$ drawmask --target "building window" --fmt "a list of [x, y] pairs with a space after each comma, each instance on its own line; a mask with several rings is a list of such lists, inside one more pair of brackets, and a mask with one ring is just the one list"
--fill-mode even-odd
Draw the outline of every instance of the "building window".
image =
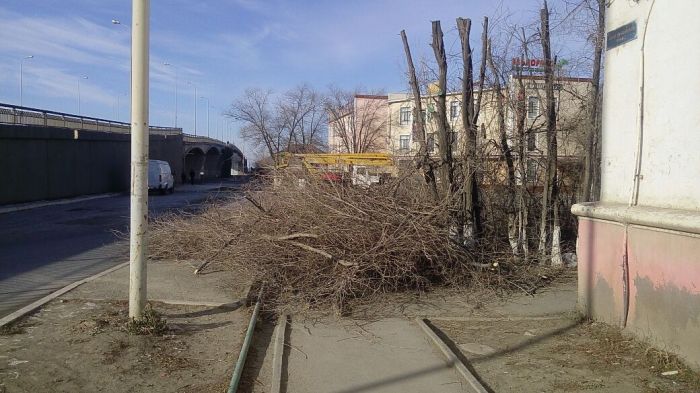
[[410, 135], [400, 135], [399, 146], [400, 149], [403, 150], [409, 150], [410, 146]]
[[538, 115], [539, 117], [540, 111], [539, 105], [540, 103], [538, 97], [534, 96], [530, 96], [529, 98], [528, 96], [528, 107], [527, 105], [528, 118], [533, 119], [535, 119]]
[[428, 153], [433, 153], [435, 149], [435, 134], [433, 133], [429, 133], [427, 136], [427, 146], [426, 146]]
[[450, 118], [454, 120], [455, 119], [459, 116], [460, 102], [458, 101], [452, 101], [450, 105]]
[[405, 125], [410, 123], [411, 119], [411, 108], [409, 107], [401, 107], [400, 110], [400, 117], [399, 121], [400, 125]]

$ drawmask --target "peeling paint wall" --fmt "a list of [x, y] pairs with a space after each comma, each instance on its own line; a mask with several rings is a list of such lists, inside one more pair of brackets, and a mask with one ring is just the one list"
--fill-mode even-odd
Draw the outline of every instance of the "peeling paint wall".
[[[632, 225], [625, 225], [612, 221], [580, 218], [579, 223], [580, 234], [578, 248], [579, 258], [579, 305], [583, 313], [613, 325], [620, 326], [660, 348], [679, 354], [695, 367], [700, 368], [700, 264], [698, 260], [700, 253], [700, 236], [686, 233]], [[626, 252], [629, 269], [629, 305], [625, 324], [625, 284], [622, 261]]]

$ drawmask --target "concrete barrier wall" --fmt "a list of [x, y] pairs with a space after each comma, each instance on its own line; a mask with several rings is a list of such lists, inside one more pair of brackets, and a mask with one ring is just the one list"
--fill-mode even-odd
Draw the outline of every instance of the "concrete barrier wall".
[[150, 134], [149, 143], [149, 157], [152, 159], [167, 161], [170, 166], [174, 176], [176, 184], [181, 184], [181, 174], [183, 170], [183, 163], [184, 159], [183, 154], [183, 139], [182, 135], [166, 135]]
[[[19, 203], [102, 193], [128, 191], [130, 175], [130, 135], [105, 132], [89, 131], [76, 131], [72, 129], [35, 126], [7, 125], [0, 124], [0, 173], [2, 177], [0, 184], [0, 204]], [[169, 161], [177, 180], [182, 170], [182, 135], [150, 135], [150, 158]]]

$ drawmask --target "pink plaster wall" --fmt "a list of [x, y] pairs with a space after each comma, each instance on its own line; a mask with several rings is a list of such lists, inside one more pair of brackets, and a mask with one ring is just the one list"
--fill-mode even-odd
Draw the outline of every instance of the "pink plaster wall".
[[618, 223], [579, 217], [579, 236], [577, 248], [579, 260], [579, 306], [584, 313], [596, 319], [616, 325], [622, 325], [624, 321], [625, 303], [623, 260], [626, 251], [628, 265], [629, 303], [625, 329], [661, 348], [679, 354], [695, 367], [700, 369], [700, 236], [678, 232]]
[[624, 226], [611, 223], [601, 224], [601, 222], [580, 217], [577, 248], [579, 284], [578, 288], [579, 306], [584, 314], [593, 315], [606, 322], [615, 325], [620, 325], [623, 307], [622, 264], [624, 252]]

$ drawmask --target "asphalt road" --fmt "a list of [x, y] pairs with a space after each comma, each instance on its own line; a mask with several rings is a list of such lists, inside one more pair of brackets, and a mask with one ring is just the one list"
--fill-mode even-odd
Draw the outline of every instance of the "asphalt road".
[[[129, 195], [116, 196], [66, 204], [42, 207], [16, 212], [0, 214], [0, 318], [54, 291], [74, 282], [105, 270], [120, 263], [128, 261], [128, 241], [124, 240], [128, 235], [129, 209]], [[231, 181], [183, 186], [170, 195], [153, 195], [149, 197], [149, 216], [154, 217], [166, 212], [182, 209], [197, 209], [204, 201], [230, 195], [220, 190], [236, 189], [238, 184]]]

